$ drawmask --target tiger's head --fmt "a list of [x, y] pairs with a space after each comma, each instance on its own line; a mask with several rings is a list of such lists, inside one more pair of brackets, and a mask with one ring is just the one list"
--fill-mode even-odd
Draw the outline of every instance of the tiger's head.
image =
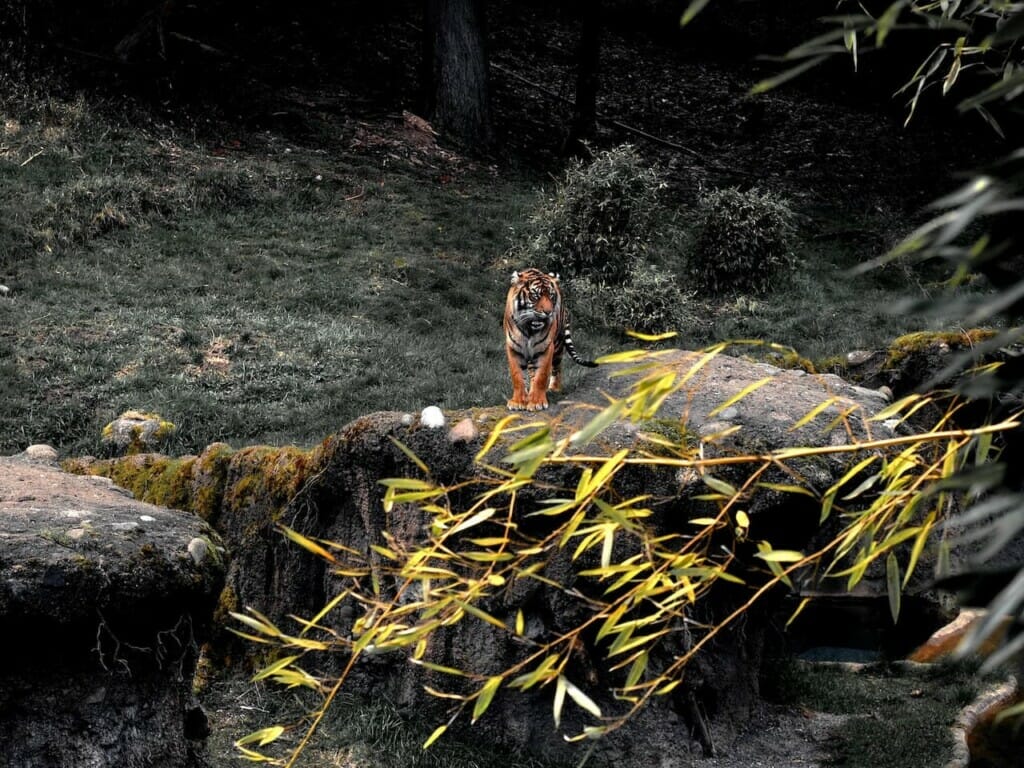
[[537, 269], [531, 268], [512, 273], [509, 300], [509, 309], [516, 326], [531, 334], [535, 334], [545, 329], [552, 321], [560, 307], [561, 295], [557, 275], [553, 273], [545, 273]]

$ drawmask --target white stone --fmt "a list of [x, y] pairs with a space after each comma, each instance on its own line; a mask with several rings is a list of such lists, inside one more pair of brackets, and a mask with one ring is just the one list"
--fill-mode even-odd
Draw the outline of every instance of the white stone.
[[421, 425], [428, 428], [439, 428], [444, 426], [446, 422], [445, 416], [439, 407], [435, 406], [428, 406], [422, 410], [420, 417]]
[[153, 517], [149, 515], [141, 515], [139, 518], [140, 521], [147, 522], [155, 522], [156, 518]]
[[25, 448], [24, 455], [33, 461], [56, 462], [58, 455], [57, 450], [51, 446], [46, 444], [35, 444]]
[[209, 551], [209, 546], [205, 540], [199, 537], [191, 539], [188, 545], [188, 551], [196, 565], [200, 565], [205, 559]]

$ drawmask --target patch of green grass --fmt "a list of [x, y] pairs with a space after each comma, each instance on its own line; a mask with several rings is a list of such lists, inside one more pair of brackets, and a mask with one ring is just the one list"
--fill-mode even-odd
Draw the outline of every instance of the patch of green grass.
[[832, 735], [830, 764], [844, 768], [931, 768], [945, 764], [951, 755], [952, 741], [950, 729], [960, 711], [976, 697], [986, 681], [978, 676], [976, 669], [941, 664], [913, 675], [892, 667], [876, 666], [853, 672], [836, 667], [815, 665], [787, 665], [767, 687], [770, 698], [814, 711], [849, 716]]

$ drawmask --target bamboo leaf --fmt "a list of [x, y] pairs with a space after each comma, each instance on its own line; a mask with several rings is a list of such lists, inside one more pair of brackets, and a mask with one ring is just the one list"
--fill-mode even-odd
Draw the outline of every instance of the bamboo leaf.
[[284, 657], [262, 669], [257, 672], [251, 679], [254, 683], [269, 678], [301, 657], [298, 654]]
[[701, 476], [702, 482], [709, 487], [717, 492], [729, 497], [736, 496], [737, 490], [727, 482], [714, 477], [706, 473]]
[[517, 610], [515, 625], [515, 634], [518, 636], [523, 636], [525, 631], [525, 622], [524, 615], [521, 609]]
[[649, 356], [649, 351], [637, 349], [635, 350], [627, 350], [598, 357], [596, 361], [599, 365], [619, 363], [632, 362], [643, 359]]
[[615, 400], [590, 421], [580, 430], [574, 433], [570, 438], [570, 442], [573, 446], [580, 447], [586, 445], [605, 429], [620, 418], [627, 405], [626, 400]]
[[645, 342], [655, 342], [669, 339], [678, 335], [678, 332], [674, 331], [670, 331], [657, 334], [647, 334], [632, 330], [627, 330], [626, 333], [629, 336]]
[[493, 427], [485, 442], [473, 460], [478, 463], [487, 455], [504, 432], [505, 427], [520, 417], [516, 414], [512, 414], [504, 417]]
[[680, 26], [684, 27], [693, 21], [693, 20], [707, 5], [710, 0], [691, 0], [691, 1], [685, 10], [680, 21]]
[[930, 534], [937, 515], [936, 511], [932, 510], [928, 515], [922, 524], [913, 544], [902, 586], [905, 588], [915, 570], [916, 565]]
[[714, 409], [708, 414], [709, 418], [715, 416], [743, 399], [758, 389], [772, 381], [774, 377], [769, 376], [756, 381], [743, 388], [741, 391]]
[[482, 687], [475, 703], [472, 715], [472, 723], [474, 723], [483, 715], [490, 705], [503, 679], [501, 675], [489, 677]]
[[430, 475], [429, 467], [409, 448], [403, 443], [392, 436], [388, 436], [393, 444], [401, 450], [404, 455], [405, 455], [426, 475]]
[[567, 679], [562, 678], [564, 682], [569, 697], [580, 707], [592, 715], [596, 718], [602, 718], [601, 710], [597, 704], [581, 690]]
[[255, 731], [234, 742], [236, 748], [255, 743], [259, 746], [266, 746], [279, 738], [285, 732], [284, 726], [276, 725]]
[[556, 682], [556, 688], [553, 703], [553, 716], [556, 730], [560, 727], [561, 718], [566, 691], [565, 679], [562, 675], [558, 675]]
[[461, 670], [450, 667], [440, 665], [420, 659], [411, 659], [410, 661], [429, 670], [453, 676], [466, 677], [467, 673]]
[[826, 55], [818, 55], [806, 60], [800, 64], [785, 71], [774, 77], [763, 80], [754, 85], [751, 89], [751, 94], [755, 95], [772, 90], [818, 65], [824, 62], [829, 57]]
[[798, 485], [773, 483], [757, 483], [756, 486], [757, 487], [784, 493], [804, 495], [816, 499], [817, 497], [815, 493], [809, 489]]
[[791, 623], [796, 619], [811, 600], [809, 597], [804, 597], [793, 612], [785, 624], [785, 628], [788, 628]]
[[287, 538], [312, 553], [332, 563], [336, 562], [335, 556], [323, 547], [311, 539], [284, 525], [278, 525], [279, 528]]
[[890, 610], [894, 624], [898, 621], [900, 611], [901, 595], [899, 566], [894, 553], [890, 552], [886, 560], [887, 591]]
[[447, 730], [448, 726], [447, 724], [443, 724], [435, 729], [424, 743], [422, 749], [426, 750]]
[[754, 556], [767, 562], [778, 563], [785, 563], [798, 562], [804, 559], [804, 555], [800, 551], [786, 550], [769, 550], [756, 553]]
[[647, 651], [642, 651], [632, 663], [626, 679], [624, 687], [627, 689], [634, 687], [639, 681], [646, 671], [649, 657]]
[[489, 519], [495, 514], [496, 510], [493, 508], [486, 508], [476, 513], [460, 523], [450, 531], [451, 535], [464, 531]]
[[507, 630], [507, 626], [503, 622], [470, 603], [454, 600], [455, 603], [469, 614], [477, 618], [503, 630]]
[[622, 466], [622, 462], [629, 453], [629, 449], [622, 449], [615, 454], [604, 461], [598, 470], [594, 474], [584, 495], [589, 495], [595, 491], [603, 487], [610, 476]]

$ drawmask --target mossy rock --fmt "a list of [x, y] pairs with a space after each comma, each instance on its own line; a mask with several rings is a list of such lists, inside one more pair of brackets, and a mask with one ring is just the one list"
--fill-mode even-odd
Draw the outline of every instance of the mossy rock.
[[176, 431], [176, 425], [155, 413], [130, 410], [123, 413], [116, 419], [105, 426], [102, 432], [101, 443], [106, 454], [112, 456], [123, 455], [132, 455], [160, 451]]

